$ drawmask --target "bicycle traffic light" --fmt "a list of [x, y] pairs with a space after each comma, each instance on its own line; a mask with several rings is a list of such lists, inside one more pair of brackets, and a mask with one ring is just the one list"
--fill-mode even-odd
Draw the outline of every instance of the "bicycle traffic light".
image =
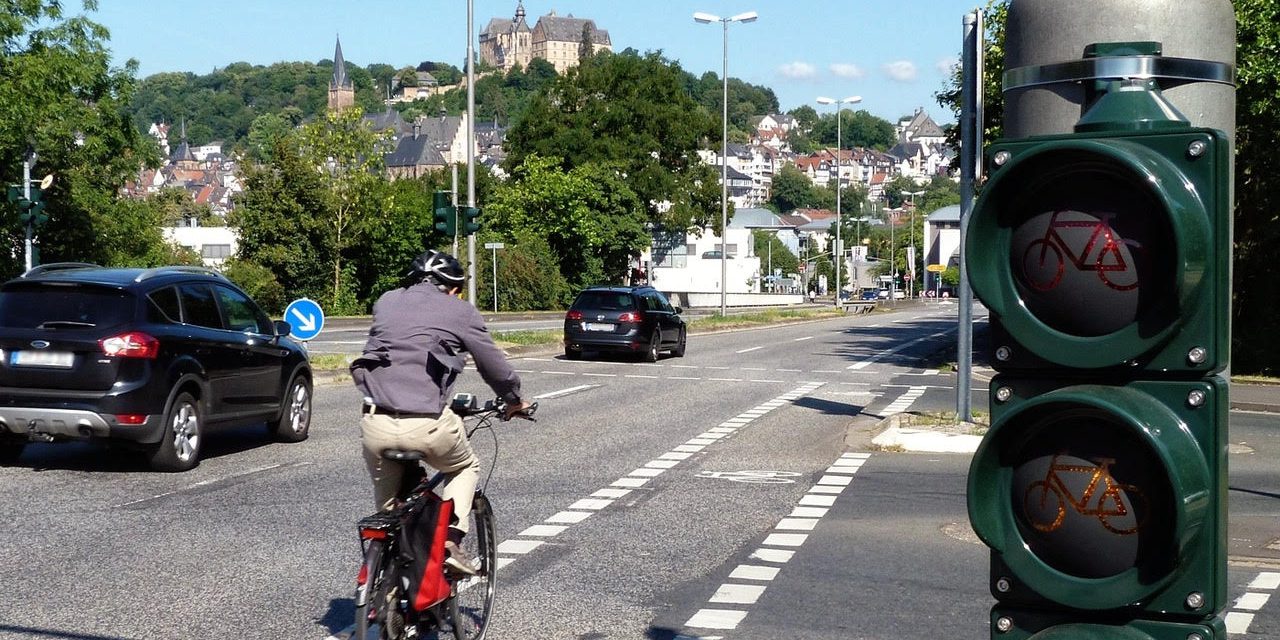
[[433, 209], [434, 229], [450, 237], [455, 236], [457, 231], [457, 223], [456, 208], [450, 202], [451, 193], [447, 191], [435, 191], [433, 195]]
[[965, 246], [973, 292], [990, 311], [990, 364], [1001, 373], [990, 382], [991, 428], [974, 456], [969, 473], [968, 508], [974, 530], [991, 549], [992, 638], [1098, 638], [1176, 640], [1226, 638], [1221, 614], [1226, 599], [1226, 438], [1228, 385], [1221, 375], [1229, 360], [1231, 217], [1231, 144], [1225, 132], [1190, 126], [1150, 80], [1118, 80], [1098, 83], [1099, 94], [1070, 134], [999, 141], [987, 153], [989, 179], [969, 219]]
[[480, 229], [480, 218], [481, 210], [474, 207], [466, 207], [462, 209], [464, 222], [462, 230], [465, 235], [470, 235], [476, 232]]

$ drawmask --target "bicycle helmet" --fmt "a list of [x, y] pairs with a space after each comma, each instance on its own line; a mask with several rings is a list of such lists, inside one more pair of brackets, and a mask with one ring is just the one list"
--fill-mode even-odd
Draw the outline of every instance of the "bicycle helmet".
[[436, 284], [446, 288], [461, 287], [465, 282], [465, 273], [459, 261], [450, 254], [434, 250], [428, 250], [414, 259], [409, 268], [406, 277], [411, 280], [418, 281], [429, 278]]

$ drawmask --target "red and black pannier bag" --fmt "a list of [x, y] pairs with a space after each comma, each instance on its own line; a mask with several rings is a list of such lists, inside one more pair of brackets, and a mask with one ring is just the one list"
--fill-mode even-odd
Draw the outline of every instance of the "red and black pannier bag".
[[413, 610], [420, 612], [444, 600], [450, 593], [450, 585], [445, 576], [444, 566], [446, 542], [454, 504], [452, 500], [443, 500], [434, 493], [427, 493], [417, 500], [406, 512], [401, 523], [402, 536], [399, 547], [400, 560], [408, 578], [408, 596]]

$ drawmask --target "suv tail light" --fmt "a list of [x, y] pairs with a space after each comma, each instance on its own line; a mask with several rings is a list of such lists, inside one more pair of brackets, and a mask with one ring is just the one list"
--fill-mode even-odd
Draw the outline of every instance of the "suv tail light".
[[624, 322], [637, 323], [642, 321], [642, 315], [637, 312], [624, 312], [618, 316], [618, 322]]
[[571, 310], [566, 313], [565, 319], [573, 321], [578, 321], [582, 320], [584, 316], [582, 312], [578, 310]]
[[139, 332], [129, 332], [99, 340], [104, 355], [126, 358], [132, 358], [155, 359], [158, 355], [160, 343], [157, 339], [145, 333]]

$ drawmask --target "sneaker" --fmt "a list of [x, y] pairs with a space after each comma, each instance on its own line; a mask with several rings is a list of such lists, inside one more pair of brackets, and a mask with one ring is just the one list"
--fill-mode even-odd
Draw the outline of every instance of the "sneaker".
[[445, 542], [446, 557], [445, 562], [446, 567], [457, 573], [470, 576], [478, 575], [474, 560], [456, 543], [450, 540]]

